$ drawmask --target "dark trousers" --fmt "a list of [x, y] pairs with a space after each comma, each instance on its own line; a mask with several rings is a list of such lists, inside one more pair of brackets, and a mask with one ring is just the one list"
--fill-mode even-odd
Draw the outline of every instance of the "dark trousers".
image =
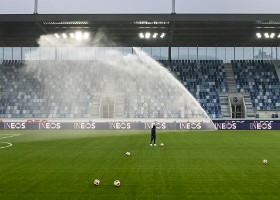
[[156, 143], [156, 135], [153, 135], [152, 133], [151, 138], [151, 143], [150, 141], [151, 145], [153, 141], [155, 145]]

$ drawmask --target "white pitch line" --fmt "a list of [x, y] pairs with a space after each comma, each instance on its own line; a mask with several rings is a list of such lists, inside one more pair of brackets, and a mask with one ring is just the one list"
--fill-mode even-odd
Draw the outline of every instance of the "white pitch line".
[[0, 139], [3, 139], [15, 137], [21, 135], [19, 134], [4, 134], [2, 135], [7, 135], [9, 136], [1, 137]]
[[[0, 138], [1, 139], [12, 138], [13, 137], [20, 136], [20, 134], [1, 134], [3, 135], [7, 135], [5, 136]], [[7, 148], [12, 146], [14, 144], [7, 142], [0, 142], [0, 144], [7, 144], [7, 145], [0, 147], [0, 149], [2, 149]]]
[[0, 144], [8, 144], [8, 145], [0, 147], [0, 149], [2, 149], [7, 148], [12, 146], [12, 143], [6, 142], [0, 142]]

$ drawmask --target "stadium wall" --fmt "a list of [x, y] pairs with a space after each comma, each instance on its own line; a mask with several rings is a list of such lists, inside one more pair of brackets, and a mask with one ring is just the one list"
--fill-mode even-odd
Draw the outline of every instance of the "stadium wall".
[[[34, 120], [17, 120], [9, 120], [0, 122], [0, 130], [65, 130], [146, 130], [151, 129], [154, 124], [156, 125], [157, 129], [162, 130], [213, 130], [211, 123], [207, 122], [183, 121], [164, 122], [164, 121], [155, 122], [141, 121], [103, 121], [105, 122], [97, 121], [71, 121], [73, 122], [66, 121], [62, 121]], [[280, 120], [213, 120], [215, 127], [219, 130], [280, 130]]]

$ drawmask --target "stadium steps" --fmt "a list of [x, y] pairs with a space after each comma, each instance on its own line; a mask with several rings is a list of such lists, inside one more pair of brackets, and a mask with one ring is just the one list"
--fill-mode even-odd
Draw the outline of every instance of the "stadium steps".
[[105, 81], [105, 92], [108, 93], [114, 94], [116, 89], [115, 86], [115, 82], [111, 80], [113, 80], [113, 77], [111, 77], [109, 78]]
[[123, 94], [117, 94], [115, 100], [115, 117], [118, 118], [123, 118], [123, 114], [125, 102], [125, 95]]
[[92, 103], [92, 114], [91, 112], [92, 117], [100, 118], [101, 116], [100, 112], [101, 96], [100, 94], [97, 94], [93, 96]]
[[226, 93], [220, 93], [219, 98], [220, 96], [221, 111], [223, 118], [231, 118], [231, 114], [229, 104], [228, 98], [228, 94]]
[[251, 97], [249, 93], [244, 93], [246, 94], [243, 94], [244, 101], [246, 108], [246, 118], [255, 118], [256, 114], [254, 109], [253, 106], [253, 105], [251, 101]]
[[280, 79], [280, 61], [273, 61], [273, 64], [275, 68], [275, 70], [278, 76], [279, 81]]
[[237, 91], [237, 87], [235, 79], [234, 74], [232, 67], [232, 65], [230, 64], [224, 64], [225, 67], [228, 87], [228, 92], [232, 93], [236, 93]]

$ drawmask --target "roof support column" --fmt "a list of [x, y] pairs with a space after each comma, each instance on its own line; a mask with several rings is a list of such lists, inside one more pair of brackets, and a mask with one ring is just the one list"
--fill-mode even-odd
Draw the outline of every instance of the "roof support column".
[[170, 45], [168, 48], [168, 61], [171, 62], [172, 53], [171, 50], [172, 49]]
[[168, 60], [171, 61], [172, 52], [172, 48], [171, 48], [173, 45], [173, 40], [174, 30], [174, 26], [172, 23], [170, 31], [169, 45], [168, 50]]

